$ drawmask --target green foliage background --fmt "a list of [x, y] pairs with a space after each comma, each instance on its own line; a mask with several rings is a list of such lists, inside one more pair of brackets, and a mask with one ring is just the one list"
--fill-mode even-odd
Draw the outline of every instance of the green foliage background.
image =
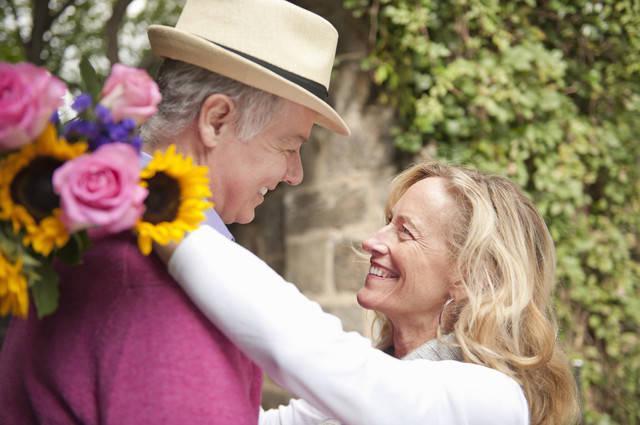
[[640, 251], [638, 243], [640, 220], [640, 4], [633, 0], [520, 0], [501, 2], [494, 0], [377, 0], [343, 0], [346, 7], [371, 21], [371, 53], [364, 64], [380, 87], [379, 99], [395, 107], [398, 126], [393, 131], [398, 149], [414, 154], [424, 148], [447, 160], [468, 164], [515, 179], [530, 194], [545, 217], [557, 245], [559, 284], [556, 303], [560, 321], [562, 341], [571, 358], [585, 361], [579, 375], [586, 424], [640, 424]]

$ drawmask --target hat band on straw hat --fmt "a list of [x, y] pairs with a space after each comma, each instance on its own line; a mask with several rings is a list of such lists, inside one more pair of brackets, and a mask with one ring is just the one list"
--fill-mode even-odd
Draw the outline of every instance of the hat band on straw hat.
[[306, 90], [320, 99], [327, 102], [329, 97], [328, 90], [326, 87], [319, 83], [284, 69], [265, 61], [248, 54], [209, 40], [206, 40], [224, 49], [236, 54], [261, 66], [277, 74], [282, 77]]

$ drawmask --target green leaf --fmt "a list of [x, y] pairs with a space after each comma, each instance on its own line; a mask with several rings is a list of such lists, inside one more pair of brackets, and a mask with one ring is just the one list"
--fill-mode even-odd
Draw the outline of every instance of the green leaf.
[[80, 71], [82, 80], [81, 85], [82, 91], [87, 93], [91, 95], [95, 101], [97, 100], [100, 94], [101, 88], [101, 84], [100, 79], [95, 69], [87, 57], [83, 57], [80, 61]]
[[88, 231], [82, 231], [75, 234], [75, 236], [79, 238], [83, 253], [91, 247], [91, 241], [88, 235]]
[[377, 68], [374, 74], [374, 81], [378, 84], [382, 84], [388, 78], [389, 74], [389, 69], [387, 65], [383, 64]]
[[86, 231], [83, 231], [72, 234], [68, 243], [63, 248], [58, 251], [58, 257], [67, 264], [74, 265], [82, 264], [82, 257], [90, 245], [90, 240]]
[[50, 264], [45, 264], [39, 270], [39, 279], [31, 288], [31, 290], [39, 319], [55, 312], [58, 306], [59, 294], [59, 288], [58, 286], [59, 278], [57, 274]]

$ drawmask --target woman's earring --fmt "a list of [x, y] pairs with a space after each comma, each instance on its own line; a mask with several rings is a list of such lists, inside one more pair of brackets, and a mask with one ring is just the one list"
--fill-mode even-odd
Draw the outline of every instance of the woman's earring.
[[448, 306], [452, 303], [455, 303], [455, 299], [452, 297], [445, 302], [441, 311], [439, 315], [438, 322], [438, 328], [441, 329], [442, 327], [442, 319], [445, 311], [447, 307]]

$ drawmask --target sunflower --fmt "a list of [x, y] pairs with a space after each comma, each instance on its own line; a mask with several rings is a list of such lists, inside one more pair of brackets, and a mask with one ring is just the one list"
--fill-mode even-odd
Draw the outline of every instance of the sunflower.
[[157, 151], [150, 162], [141, 172], [141, 185], [148, 189], [149, 193], [145, 201], [145, 212], [136, 225], [135, 230], [138, 235], [138, 244], [140, 251], [147, 256], [151, 251], [153, 241], [162, 245], [180, 241], [185, 233], [196, 229], [205, 218], [205, 211], [214, 205], [207, 200], [211, 197], [207, 173], [207, 167], [195, 165], [190, 157], [186, 157], [177, 153], [175, 145], [171, 145], [165, 152]]
[[22, 272], [22, 261], [18, 260], [14, 265], [0, 251], [0, 316], [4, 316], [10, 314], [24, 318], [26, 318], [28, 313], [28, 295], [27, 282], [26, 278]]
[[86, 151], [88, 145], [83, 142], [70, 144], [64, 138], [58, 138], [54, 125], [49, 125], [34, 142], [25, 146], [19, 151], [5, 158], [0, 165], [0, 219], [11, 220], [14, 232], [25, 230], [23, 242], [26, 246], [32, 246], [35, 251], [45, 256], [49, 255], [53, 249], [64, 246], [68, 240], [69, 234], [60, 220], [59, 199], [52, 186], [52, 178], [54, 171], [66, 161], [75, 158]]

